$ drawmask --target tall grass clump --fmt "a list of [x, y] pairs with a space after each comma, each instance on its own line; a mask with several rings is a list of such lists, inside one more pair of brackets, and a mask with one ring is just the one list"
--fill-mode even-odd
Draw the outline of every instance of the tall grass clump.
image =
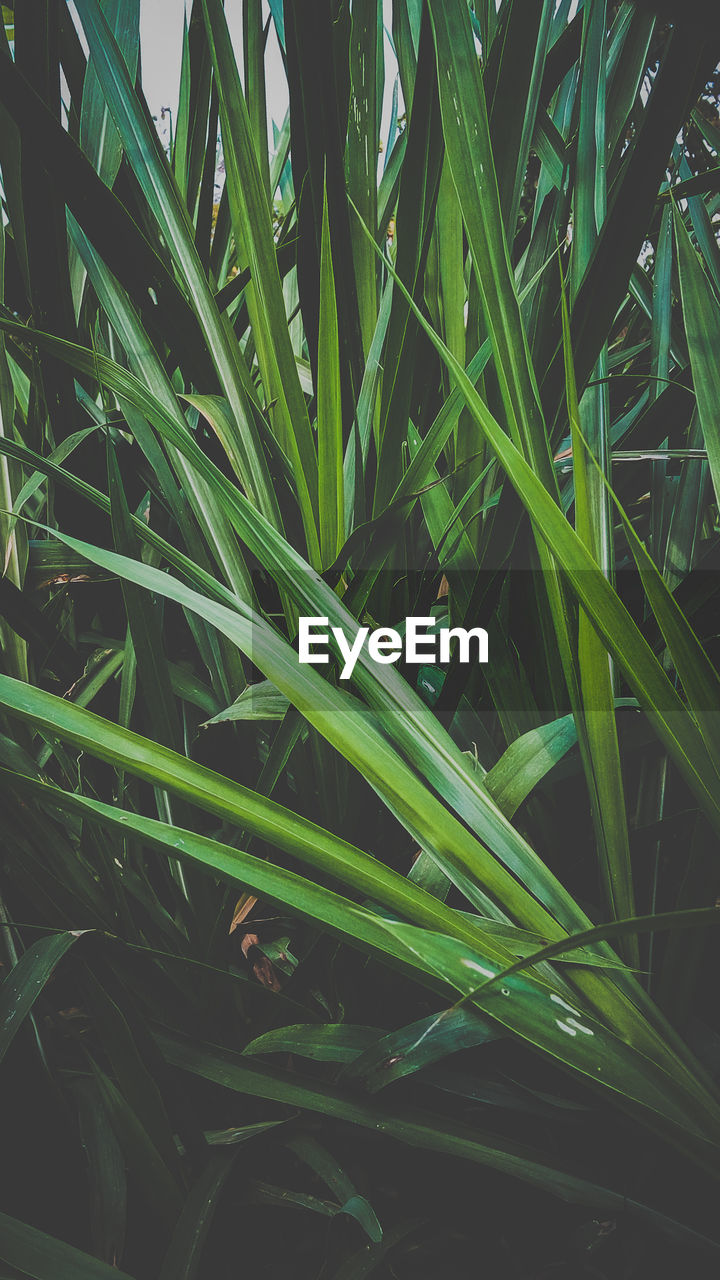
[[[192, 0], [183, 27], [179, 103], [166, 149], [143, 97], [139, 0], [4, 3], [0, 53], [0, 637], [0, 806], [0, 1108], [3, 1139], [2, 1276], [55, 1280], [221, 1280], [249, 1267], [258, 1278], [716, 1275], [720, 1245], [715, 1208], [720, 1162], [720, 1021], [717, 1004], [720, 795], [720, 245], [720, 25], [713, 6], [565, 0], [242, 0]], [[399, 626], [411, 615], [489, 631], [489, 664], [378, 665], [363, 652], [350, 679], [297, 660], [298, 617], [327, 617], [330, 627]]]

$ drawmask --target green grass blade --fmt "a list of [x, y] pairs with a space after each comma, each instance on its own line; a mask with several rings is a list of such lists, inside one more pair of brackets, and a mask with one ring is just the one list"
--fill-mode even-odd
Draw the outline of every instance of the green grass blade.
[[[154, 735], [167, 746], [177, 749], [180, 741], [180, 724], [163, 649], [161, 620], [156, 606], [149, 596], [132, 583], [123, 583], [122, 588], [144, 706]], [[108, 481], [114, 542], [117, 552], [127, 556], [139, 556], [139, 548], [133, 531], [114, 447], [108, 437]]]
[[698, 928], [720, 923], [720, 909], [713, 907], [656, 914], [622, 920], [617, 920], [540, 949], [522, 958], [503, 973], [495, 975], [475, 991], [478, 995], [497, 982], [503, 981], [512, 974], [547, 960], [555, 958], [576, 947], [581, 947], [599, 940], [615, 939], [630, 933], [658, 932], [677, 929]]
[[318, 485], [320, 546], [322, 563], [326, 568], [334, 562], [344, 542], [345, 500], [344, 495], [342, 419], [338, 324], [327, 197], [325, 188], [323, 207], [321, 244], [319, 338], [317, 385]]
[[111, 1265], [122, 1256], [127, 1224], [127, 1177], [123, 1158], [118, 1143], [100, 1099], [95, 1081], [89, 1078], [78, 1078], [72, 1084], [72, 1093], [77, 1105], [80, 1139], [87, 1158], [89, 1175], [92, 1180], [92, 1227], [95, 1252]]
[[159, 1280], [194, 1280], [201, 1272], [203, 1247], [211, 1227], [218, 1203], [233, 1167], [233, 1154], [222, 1150], [212, 1154], [185, 1202], [159, 1275]]
[[26, 950], [14, 966], [7, 974], [0, 985], [0, 1062], [5, 1054], [59, 961], [82, 933], [62, 932], [41, 939]]
[[596, 562], [524, 459], [496, 422], [464, 371], [418, 311], [422, 325], [451, 371], [475, 420], [483, 432], [544, 540], [563, 566], [563, 572], [627, 679], [648, 717], [686, 778], [716, 829], [720, 824], [720, 808], [716, 800], [717, 774], [707, 753], [695, 722], [690, 716], [646, 641]]
[[[617, 731], [612, 673], [607, 649], [586, 612], [581, 609], [578, 626], [578, 665], [582, 702], [579, 732], [590, 794], [593, 822], [599, 849], [601, 872], [608, 909], [616, 919], [634, 915], [634, 895], [624, 788]], [[608, 499], [599, 462], [594, 467], [582, 443], [580, 409], [578, 402], [571, 345], [569, 313], [563, 284], [562, 310], [568, 411], [571, 425], [576, 528], [578, 536], [600, 565], [608, 558], [603, 553], [611, 530], [608, 518]], [[606, 434], [603, 429], [604, 402], [594, 397], [589, 406], [596, 446], [602, 455], [606, 452]], [[626, 958], [631, 965], [637, 966], [639, 958], [635, 942], [626, 942]], [[604, 387], [590, 389], [590, 397], [604, 396]]]
[[265, 69], [265, 40], [261, 0], [245, 0], [243, 7], [243, 39], [245, 96], [248, 104], [248, 112], [260, 176], [270, 202], [274, 193], [270, 188], [270, 171], [268, 147], [268, 116]]
[[0, 1258], [34, 1280], [134, 1280], [127, 1273], [42, 1232], [5, 1214], [0, 1212]]
[[591, 1182], [581, 1175], [560, 1170], [531, 1150], [519, 1150], [486, 1135], [452, 1125], [445, 1117], [440, 1124], [428, 1113], [395, 1116], [376, 1104], [361, 1103], [336, 1087], [298, 1079], [297, 1075], [249, 1068], [243, 1058], [216, 1046], [197, 1046], [177, 1035], [158, 1032], [158, 1041], [168, 1060], [178, 1067], [241, 1093], [267, 1098], [331, 1116], [368, 1128], [381, 1128], [383, 1132], [416, 1146], [465, 1158], [538, 1185], [569, 1200], [609, 1210], [623, 1210], [651, 1220], [660, 1228], [702, 1244], [707, 1249], [718, 1248], [712, 1242], [668, 1219], [658, 1211]]
[[494, 354], [495, 368], [510, 434], [552, 493], [556, 485], [542, 419], [537, 386], [523, 326], [504, 231], [482, 81], [467, 7], [461, 3], [442, 4], [439, 0], [429, 0], [435, 40], [444, 141], [473, 256], [473, 264], [482, 297], [485, 318]]
[[[588, 923], [576, 902], [506, 819], [468, 769], [464, 757], [430, 712], [395, 671], [378, 667], [367, 658], [356, 666], [356, 681], [399, 745], [441, 791], [445, 799], [473, 826], [501, 861], [516, 869], [521, 881], [552, 907], [552, 913], [571, 931]], [[468, 833], [448, 821], [447, 810], [435, 807], [402, 767], [405, 783], [398, 798], [410, 831], [419, 819], [417, 800], [431, 807], [418, 842], [428, 848], [432, 836], [435, 857], [452, 872], [461, 857], [468, 860], [467, 867], [505, 901], [520, 924], [550, 937], [557, 931], [551, 915], [473, 839], [468, 845]], [[307, 566], [256, 514], [247, 514], [243, 500], [200, 454], [196, 464], [215, 476], [216, 492], [241, 523], [242, 533], [262, 562], [272, 567], [278, 582], [311, 614], [324, 613], [351, 632], [355, 625], [330, 588], [307, 572]], [[145, 411], [156, 426], [187, 451], [190, 442], [177, 436], [171, 421], [137, 380], [108, 361], [43, 335], [41, 341], [74, 363], [85, 364], [92, 376], [102, 369], [102, 376]], [[336, 746], [339, 732], [345, 734], [343, 750], [352, 761], [368, 740], [369, 722], [358, 720], [356, 729], [336, 713], [336, 692], [321, 680], [310, 688], [306, 714]], [[578, 591], [590, 582], [587, 552], [539, 482], [530, 472], [530, 506], [543, 512], [543, 498], [535, 499], [536, 485], [550, 505], [553, 537], [556, 523], [562, 555], [567, 541], [572, 554], [565, 558], [573, 568], [573, 557], [580, 548]], [[696, 767], [697, 745], [689, 735], [691, 724], [677, 695], [657, 664], [644, 640], [639, 651], [651, 654], [650, 673], [659, 670], [662, 694], [675, 699], [679, 713], [672, 721], [661, 720], [673, 732], [673, 743], [683, 762], [689, 754], [689, 772]], [[613, 1005], [628, 1035], [655, 1046], [655, 1034], [629, 1001], [616, 990], [599, 990], [592, 980], [593, 996], [605, 1009]], [[388, 747], [375, 732], [363, 765], [389, 804], [394, 804], [387, 787], [398, 779], [398, 756], [393, 756], [389, 772], [381, 765]], [[511, 444], [480, 402], [480, 420], [498, 454]], [[459, 367], [456, 375], [474, 415], [476, 393]], [[609, 636], [612, 643], [621, 635], [627, 615], [620, 605], [620, 627], [613, 616]], [[164, 594], [182, 590], [162, 574], [152, 584]], [[619, 605], [604, 577], [598, 590]], [[290, 673], [294, 690], [300, 669], [293, 655]], [[151, 571], [124, 564], [123, 571], [134, 575]], [[658, 1024], [658, 1012], [651, 1006], [645, 1010], [654, 1025]], [[0, 326], [28, 333], [27, 329], [0, 321]], [[642, 999], [636, 984], [632, 984], [632, 1002]], [[232, 626], [238, 628], [240, 614], [232, 613]], [[284, 680], [273, 675], [274, 683], [283, 688]], [[701, 777], [703, 800], [708, 795]], [[519, 456], [512, 449], [511, 464]], [[663, 1037], [670, 1033], [663, 1022]], [[684, 736], [674, 740], [679, 728]], [[305, 682], [310, 668], [303, 668]]]
[[[7, 677], [1, 677], [3, 705], [39, 728], [44, 726], [91, 753], [157, 786], [161, 786], [199, 808], [212, 813], [261, 838], [388, 908], [421, 924], [475, 939], [478, 931], [432, 897], [367, 854], [280, 805], [154, 743], [78, 707], [39, 691], [29, 701], [12, 696], [16, 691]], [[505, 947], [493, 947], [498, 954], [505, 953]]]
[[285, 1145], [310, 1167], [326, 1184], [342, 1207], [342, 1211], [354, 1217], [372, 1242], [379, 1242], [383, 1236], [383, 1230], [371, 1205], [365, 1198], [359, 1195], [355, 1186], [345, 1171], [334, 1157], [312, 1137], [301, 1135], [286, 1140]]
[[720, 339], [720, 305], [693, 247], [679, 211], [675, 209], [674, 222], [685, 327], [698, 409], [716, 500], [720, 502], [720, 371], [717, 360], [718, 343]]
[[[382, 32], [383, 21], [382, 4], [377, 0], [359, 0], [353, 5], [350, 44], [350, 71], [353, 108], [349, 116], [346, 156], [348, 193], [361, 212], [366, 225], [375, 227], [377, 223], [377, 161], [382, 95], [377, 93], [378, 69], [383, 67]], [[357, 288], [359, 316], [364, 352], [367, 360], [377, 321], [377, 262], [371, 248], [355, 223], [351, 223], [351, 238]], [[319, 357], [324, 348], [319, 341]]]
[[317, 455], [289, 335], [275, 249], [268, 196], [262, 182], [245, 101], [222, 7], [216, 0], [203, 0], [203, 10], [219, 98], [231, 211], [238, 250], [247, 256], [251, 270], [252, 286], [249, 303], [267, 403], [274, 402], [273, 419], [281, 445], [291, 459], [310, 560], [317, 564], [318, 549], [318, 492]]
[[574, 715], [568, 715], [530, 731], [513, 741], [496, 764], [485, 774], [484, 783], [503, 812], [510, 819], [536, 785], [546, 774], [572, 747], [577, 741], [577, 731]]
[[[85, 72], [80, 120], [80, 144], [95, 170], [107, 185], [112, 187], [122, 159], [122, 141], [110, 117], [103, 92], [94, 67], [91, 61]], [[127, 66], [131, 81], [135, 78], [139, 54], [139, 27], [140, 7], [139, 0], [112, 0], [103, 7], [106, 19], [117, 41], [119, 49]]]
[[124, 62], [97, 0], [79, 0], [78, 9], [96, 71], [128, 159], [185, 283], [216, 366], [221, 383], [247, 444], [246, 479], [248, 489], [272, 523], [279, 524], [278, 505], [263, 452], [254, 429], [238, 367], [238, 359], [221, 319], [194, 243], [189, 218], [151, 123], [145, 115], [135, 94]]

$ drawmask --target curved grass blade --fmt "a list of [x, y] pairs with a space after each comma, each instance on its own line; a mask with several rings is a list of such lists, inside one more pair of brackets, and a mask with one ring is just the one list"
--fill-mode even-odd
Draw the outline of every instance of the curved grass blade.
[[[720, 804], [717, 797], [717, 771], [708, 755], [698, 729], [651, 649], [595, 560], [570, 526], [561, 511], [513, 443], [500, 428], [465, 372], [416, 307], [416, 313], [428, 335], [460, 387], [469, 410], [486, 437], [536, 527], [562, 567], [563, 573], [626, 677], [646, 714], [678, 765], [715, 828], [720, 830]], [[393, 272], [398, 287], [404, 287]]]
[[269, 1031], [254, 1039], [244, 1048], [243, 1054], [249, 1056], [274, 1053], [295, 1054], [301, 1057], [324, 1062], [351, 1062], [369, 1046], [377, 1040], [379, 1032], [377, 1028], [342, 1023], [306, 1024], [289, 1025]]
[[[0, 698], [2, 705], [34, 723], [125, 770], [176, 793], [187, 802], [214, 813], [339, 880], [395, 912], [422, 925], [444, 931], [473, 942], [478, 939], [478, 929], [431, 896], [367, 854], [280, 805], [127, 730], [60, 699], [0, 676]], [[96, 802], [58, 790], [42, 792], [58, 804], [86, 808]], [[503, 963], [509, 954], [506, 947], [487, 941], [494, 955]], [[136, 818], [123, 815], [121, 822], [135, 824]], [[17, 700], [9, 685], [17, 684]], [[267, 885], [259, 893], [270, 894]], [[159, 823], [156, 833], [166, 829]]]
[[[687, 1091], [670, 1057], [664, 1065], [625, 1044], [615, 1033], [572, 1005], [536, 975], [519, 972], [527, 963], [526, 959], [516, 967], [498, 963], [498, 947], [476, 937], [471, 942], [383, 918], [302, 877], [213, 840], [74, 794], [27, 779], [19, 785], [62, 809], [87, 814], [116, 829], [132, 831], [144, 841], [172, 855], [197, 862], [259, 894], [322, 926], [359, 947], [412, 974], [434, 990], [437, 979], [475, 1001], [478, 973], [491, 979], [508, 966], [513, 971], [502, 987], [495, 987], [483, 1000], [484, 1012], [539, 1048], [611, 1090], [648, 1122], [705, 1163], [712, 1162], [711, 1137], [716, 1125], [720, 1133], [720, 1109], [697, 1078]], [[564, 1009], [572, 1013], [571, 1021], [558, 1016]]]
[[[451, 876], [461, 850], [466, 848], [472, 874], [497, 892], [519, 923], [549, 938], [558, 933], [557, 924], [522, 885], [547, 902], [570, 933], [589, 923], [575, 901], [501, 813], [467, 765], [463, 755], [426, 706], [394, 670], [378, 666], [362, 653], [355, 670], [355, 681], [401, 749], [492, 849], [495, 859], [439, 806], [417, 840], [428, 849], [433, 830], [433, 853]], [[96, 376], [101, 369], [103, 379], [140, 407], [157, 428], [195, 461], [199, 471], [213, 480], [217, 497], [232, 515], [239, 532], [284, 591], [312, 616], [324, 612], [350, 635], [358, 625], [333, 592], [245, 501], [186, 435], [180, 435], [161, 407], [136, 379], [109, 360], [0, 318], [0, 327], [24, 333]], [[530, 508], [544, 515], [570, 569], [578, 569], [574, 579], [578, 593], [594, 580], [587, 567], [596, 570], [601, 598], [608, 592], [612, 607], [607, 641], [614, 646], [630, 623], [631, 657], [650, 655], [649, 672], [670, 700], [675, 719], [662, 718], [661, 725], [681, 730], [693, 748], [689, 719], [679, 698], [611, 588], [551, 498], [489, 414], [460, 366], [450, 365], [472, 410], [494, 446], [512, 472], [517, 464]], [[353, 760], [371, 735], [372, 747], [364, 756], [364, 769], [384, 793], [398, 775], [398, 756], [393, 754], [389, 777], [382, 764], [388, 745], [365, 718], [337, 716], [338, 691], [297, 664], [275, 634], [253, 623], [253, 636], [272, 645], [295, 689], [300, 676], [311, 690], [307, 715], [336, 746], [338, 731], [345, 734], [344, 752]], [[697, 1069], [686, 1047], [629, 975], [618, 974], [612, 988], [584, 970], [575, 979], [607, 1017], [611, 1010], [628, 1037], [654, 1054], [671, 1042], [677, 1066], [684, 1062], [690, 1085]], [[113, 562], [113, 571], [142, 576], [143, 584], [190, 605], [194, 594], [184, 596], [182, 585], [137, 564]], [[409, 830], [415, 831], [420, 796], [423, 811], [430, 800], [403, 764], [401, 771], [411, 790], [402, 787], [401, 800]], [[233, 613], [216, 612], [216, 620], [233, 627], [233, 639], [243, 634], [240, 601]], [[430, 326], [426, 328], [445, 359], [449, 356]], [[285, 680], [266, 670], [279, 689], [285, 687]], [[502, 862], [517, 870], [519, 881], [506, 872]], [[587, 598], [589, 613], [597, 602], [592, 593]], [[462, 888], [472, 880], [461, 870]], [[692, 767], [697, 765], [692, 751], [688, 751]], [[702, 787], [703, 802], [712, 793]], [[93, 558], [107, 555], [94, 548]], [[572, 565], [579, 547], [580, 564]], [[652, 719], [652, 697], [646, 699]], [[206, 617], [208, 605], [203, 599], [202, 612]]]
[[58, 932], [41, 939], [26, 950], [0, 984], [0, 1063], [4, 1057], [12, 1042], [60, 960], [84, 932]]
[[[429, 781], [490, 847], [562, 924], [571, 929], [587, 922], [576, 902], [495, 806], [490, 797], [467, 770], [465, 758], [433, 714], [396, 671], [388, 667], [379, 668], [362, 649], [353, 675], [355, 682], [382, 719], [382, 723], [414, 765], [421, 767]], [[209, 461], [186, 432], [180, 433], [173, 419], [137, 379], [106, 358], [0, 318], [0, 327], [32, 337], [93, 377], [97, 377], [140, 409], [159, 431], [195, 463], [197, 471], [212, 483], [217, 498], [232, 518], [241, 537], [273, 575], [278, 585], [308, 616], [328, 616], [331, 624], [339, 625], [351, 636], [358, 624], [329, 586], [309, 571], [309, 566], [260, 516]], [[512, 901], [515, 914], [527, 927], [552, 932], [553, 923], [548, 911], [540, 911], [529, 895], [519, 896], [516, 881], [482, 854], [476, 853], [472, 865], [481, 856], [484, 877], [490, 877]], [[333, 742], [342, 721], [334, 713], [324, 731]], [[323, 682], [315, 686], [323, 701], [340, 695]], [[462, 836], [451, 845], [450, 854], [467, 841]], [[370, 759], [371, 774], [377, 774], [374, 752]], [[296, 679], [301, 675], [297, 662], [292, 670]], [[161, 575], [153, 579], [156, 589], [161, 588]], [[161, 595], [171, 589], [166, 578]], [[301, 671], [309, 678], [307, 666]]]
[[656, 1209], [591, 1181], [586, 1176], [552, 1164], [537, 1152], [452, 1123], [445, 1116], [440, 1123], [430, 1114], [416, 1111], [412, 1116], [392, 1112], [380, 1104], [361, 1102], [341, 1089], [278, 1071], [250, 1069], [240, 1056], [216, 1046], [199, 1046], [176, 1034], [158, 1031], [156, 1038], [164, 1055], [173, 1065], [241, 1093], [276, 1101], [380, 1131], [403, 1142], [428, 1150], [451, 1155], [494, 1168], [497, 1172], [511, 1175], [571, 1202], [588, 1204], [604, 1212], [626, 1212], [673, 1236], [685, 1240], [688, 1245], [720, 1256], [720, 1245]]
[[577, 731], [574, 716], [571, 714], [530, 731], [513, 741], [496, 764], [485, 774], [484, 783], [503, 812], [510, 819], [536, 785], [547, 773], [577, 743]]
[[355, 1218], [372, 1243], [377, 1243], [383, 1238], [383, 1230], [372, 1207], [365, 1197], [360, 1195], [348, 1175], [329, 1151], [313, 1138], [305, 1135], [299, 1135], [285, 1141], [284, 1145], [308, 1165], [326, 1184], [336, 1197], [341, 1207], [340, 1211]]
[[477, 1011], [463, 1006], [445, 1011], [440, 1015], [432, 1015], [377, 1039], [353, 1060], [344, 1073], [347, 1078], [358, 1079], [370, 1093], [376, 1093], [398, 1079], [403, 1078], [433, 1064], [450, 1054], [495, 1040], [502, 1034], [496, 1025], [485, 1018]]

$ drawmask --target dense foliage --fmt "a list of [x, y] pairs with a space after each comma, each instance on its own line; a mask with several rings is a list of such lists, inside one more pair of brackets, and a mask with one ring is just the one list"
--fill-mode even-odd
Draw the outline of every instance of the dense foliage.
[[[0, 59], [0, 447], [1, 611], [0, 1108], [3, 1138], [2, 1276], [220, 1280], [251, 1266], [254, 1277], [620, 1276], [717, 1273], [720, 1028], [715, 997], [720, 799], [718, 595], [720, 460], [720, 121], [715, 93], [720, 31], [699, 7], [561, 0], [243, 1], [242, 47], [232, 47], [221, 0], [194, 0], [184, 34], [180, 99], [168, 156], [140, 91], [139, 0], [19, 0], [3, 7]], [[379, 666], [363, 654], [350, 681], [296, 660], [297, 616], [323, 616], [339, 627], [398, 625], [413, 613], [490, 632], [489, 665]], [[277, 44], [287, 80], [288, 114], [268, 131], [268, 46]]]

